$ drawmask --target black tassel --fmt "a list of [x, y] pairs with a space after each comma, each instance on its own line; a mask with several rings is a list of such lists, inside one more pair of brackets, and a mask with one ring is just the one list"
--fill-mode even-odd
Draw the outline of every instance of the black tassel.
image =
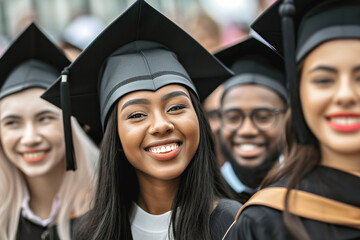
[[70, 97], [69, 84], [67, 80], [68, 74], [69, 76], [69, 71], [67, 67], [62, 71], [61, 76], [60, 92], [61, 100], [61, 105], [63, 116], [64, 133], [66, 152], [66, 170], [68, 171], [70, 170], [75, 171], [77, 168], [75, 155], [74, 151], [72, 135], [71, 120], [71, 110]]
[[295, 47], [295, 40], [294, 23], [293, 16], [296, 11], [293, 0], [285, 0], [282, 4], [279, 9], [279, 13], [282, 18], [282, 25], [283, 47], [287, 82], [290, 95], [290, 105], [292, 113], [291, 123], [292, 131], [294, 138], [298, 143], [303, 144], [310, 144], [308, 143], [310, 131], [307, 126], [302, 112], [300, 99], [299, 94], [299, 82], [297, 78], [296, 64]]

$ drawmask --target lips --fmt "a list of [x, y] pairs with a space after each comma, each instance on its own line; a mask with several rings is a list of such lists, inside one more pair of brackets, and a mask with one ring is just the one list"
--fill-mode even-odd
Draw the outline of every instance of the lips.
[[176, 157], [178, 154], [181, 148], [181, 142], [170, 142], [172, 143], [160, 144], [151, 144], [151, 146], [146, 148], [145, 150], [153, 157], [158, 160], [163, 160], [161, 161], [170, 160]]
[[360, 129], [360, 114], [354, 113], [336, 113], [338, 114], [333, 114], [326, 116], [326, 119], [329, 125], [334, 129], [341, 132], [354, 132]]
[[234, 150], [237, 155], [246, 158], [254, 158], [258, 156], [266, 150], [265, 144], [251, 143], [240, 143], [233, 145]]
[[45, 159], [48, 154], [48, 152], [46, 151], [30, 151], [32, 152], [27, 152], [21, 153], [21, 155], [24, 161], [31, 163], [39, 162]]

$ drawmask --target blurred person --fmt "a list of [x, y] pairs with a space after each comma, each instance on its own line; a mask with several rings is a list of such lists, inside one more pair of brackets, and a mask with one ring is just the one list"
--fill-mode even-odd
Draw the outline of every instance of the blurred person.
[[70, 60], [72, 62], [80, 55], [81, 51], [85, 49], [101, 32], [106, 26], [104, 22], [96, 16], [88, 14], [84, 14], [77, 17], [70, 22], [66, 27], [62, 35], [62, 41], [60, 45], [66, 55]]
[[360, 126], [359, 122], [360, 112], [360, 0], [296, 0], [292, 2], [279, 0], [253, 24], [253, 28], [269, 43], [284, 54], [291, 101], [291, 112], [286, 120], [286, 146], [283, 165], [275, 167], [264, 180], [262, 189], [253, 196], [238, 213], [236, 222], [225, 239], [277, 239], [282, 240], [299, 239], [303, 240], [316, 239], [360, 239], [360, 191]]
[[90, 199], [93, 189], [92, 184], [93, 166], [98, 156], [98, 149], [82, 130], [74, 119], [71, 123], [73, 132], [74, 152], [78, 160], [78, 170], [74, 172], [66, 172], [66, 169], [73, 170], [77, 167], [69, 162], [65, 152], [65, 143], [61, 113], [60, 109], [40, 98], [41, 93], [55, 81], [62, 69], [70, 63], [63, 53], [37, 28], [35, 24], [31, 24], [11, 45], [0, 59], [0, 139], [1, 143], [0, 154], [0, 181], [3, 185], [0, 189], [0, 239], [7, 240], [49, 239], [54, 240], [62, 239], [67, 240], [71, 239], [72, 222], [74, 218], [85, 213], [90, 207]]
[[282, 58], [273, 50], [254, 38], [249, 38], [214, 55], [226, 65], [236, 74], [224, 83], [224, 89], [221, 98], [221, 129], [219, 133], [220, 144], [226, 162], [221, 169], [224, 178], [236, 194], [240, 202], [245, 203], [258, 189], [262, 181], [275, 163], [279, 162], [283, 148], [283, 128], [284, 118], [287, 107], [287, 92], [285, 86], [285, 78]]
[[222, 32], [221, 28], [215, 20], [209, 15], [202, 11], [199, 11], [189, 18], [188, 20], [184, 25], [191, 36], [193, 37], [210, 52], [214, 52], [220, 48], [222, 43]]

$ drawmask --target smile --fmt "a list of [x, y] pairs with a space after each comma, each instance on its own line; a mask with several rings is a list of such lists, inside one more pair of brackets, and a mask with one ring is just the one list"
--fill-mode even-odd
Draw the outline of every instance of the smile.
[[181, 143], [168, 143], [170, 144], [159, 145], [150, 147], [147, 149], [146, 150], [151, 156], [157, 160], [164, 161], [170, 160], [176, 157], [180, 151], [181, 147]]
[[174, 143], [170, 144], [159, 146], [149, 148], [148, 151], [154, 153], [165, 153], [170, 152], [178, 148], [179, 148], [179, 144], [177, 143]]
[[237, 155], [242, 157], [249, 158], [253, 158], [259, 156], [262, 152], [266, 150], [265, 145], [263, 144], [245, 143], [241, 143], [243, 144], [235, 144], [234, 146], [234, 150]]
[[350, 114], [352, 115], [344, 116], [333, 116], [327, 117], [327, 120], [330, 126], [334, 129], [341, 132], [349, 132], [358, 131], [356, 130], [360, 129], [360, 115], [356, 114]]
[[23, 159], [27, 162], [31, 162], [30, 163], [42, 161], [47, 156], [47, 152], [43, 151], [39, 151], [37, 152], [33, 152], [23, 153], [21, 154]]

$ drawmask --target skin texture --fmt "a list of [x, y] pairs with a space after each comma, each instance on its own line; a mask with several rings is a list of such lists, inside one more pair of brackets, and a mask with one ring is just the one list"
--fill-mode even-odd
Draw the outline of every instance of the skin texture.
[[[267, 156], [279, 146], [281, 139], [282, 128], [284, 119], [284, 114], [280, 114], [278, 117], [278, 121], [274, 127], [266, 131], [259, 131], [252, 123], [249, 117], [245, 118], [243, 125], [236, 131], [230, 131], [224, 128], [221, 131], [225, 144], [231, 154], [238, 164], [244, 167], [253, 167], [258, 166], [263, 163]], [[258, 108], [264, 107], [282, 109], [284, 108], [284, 104], [279, 96], [274, 92], [264, 87], [253, 85], [242, 85], [233, 88], [227, 92], [223, 100], [222, 111], [233, 108], [239, 108], [246, 112]], [[241, 144], [253, 144], [258, 146], [254, 151], [245, 153], [240, 148]]]
[[[176, 193], [180, 177], [192, 159], [199, 145], [199, 124], [195, 111], [191, 102], [189, 92], [182, 86], [173, 84], [165, 86], [154, 92], [150, 91], [137, 91], [121, 97], [118, 103], [118, 133], [126, 158], [135, 169], [139, 181], [140, 193], [138, 203], [144, 210], [154, 214], [160, 214], [171, 209], [171, 205]], [[161, 148], [161, 145], [168, 144], [179, 144], [176, 155], [169, 155], [163, 159], [159, 159], [160, 154], [154, 154], [149, 151], [150, 147]], [[171, 96], [169, 93], [176, 93]]]
[[[65, 172], [65, 148], [62, 123], [61, 111], [51, 104], [40, 98], [40, 96], [44, 91], [43, 89], [33, 88], [7, 96], [0, 101], [0, 137], [3, 149], [10, 162], [22, 172], [23, 172], [28, 186], [30, 197], [30, 207], [35, 214], [44, 219], [48, 218], [50, 213], [53, 200], [61, 184], [62, 179]], [[35, 160], [24, 157], [24, 153], [44, 151], [46, 153]]]
[[[207, 116], [213, 135], [215, 143], [216, 155], [219, 166], [221, 166], [225, 163], [224, 158], [221, 152], [218, 135], [217, 132], [221, 127], [221, 123], [220, 118], [212, 117]], [[221, 85], [213, 91], [211, 95], [210, 95], [204, 100], [203, 105], [204, 110], [206, 113], [215, 110], [220, 110], [220, 102], [223, 91], [223, 85]]]
[[313, 133], [319, 141], [321, 152], [323, 165], [346, 170], [360, 171], [360, 146], [358, 143], [360, 140], [360, 128], [353, 131], [343, 131], [333, 128], [330, 122], [334, 121], [335, 117], [329, 118], [334, 114], [340, 113], [345, 114], [351, 113], [360, 115], [360, 40], [343, 39], [326, 42], [319, 46], [308, 55], [304, 61], [301, 77], [300, 86], [300, 95], [302, 107], [306, 122]]

